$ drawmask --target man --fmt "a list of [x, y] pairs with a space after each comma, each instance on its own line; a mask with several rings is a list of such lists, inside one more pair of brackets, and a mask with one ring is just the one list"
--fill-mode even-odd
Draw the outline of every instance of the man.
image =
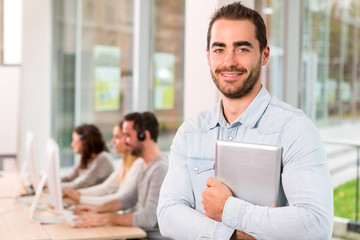
[[[167, 171], [167, 167], [168, 161], [166, 156], [162, 154], [157, 145], [157, 140], [159, 133], [159, 124], [154, 114], [149, 112], [141, 113], [131, 113], [126, 115], [124, 119], [123, 130], [123, 134], [127, 146], [130, 152], [134, 155], [140, 156], [144, 161], [144, 166], [138, 177], [138, 179], [120, 198], [101, 205], [80, 205], [75, 209], [74, 213], [87, 212], [80, 215], [75, 221], [79, 221], [75, 226], [82, 227], [106, 225], [137, 226], [143, 228], [147, 233], [149, 239], [156, 239], [161, 238], [157, 224], [156, 209], [158, 202], [160, 188]], [[118, 210], [126, 210], [135, 206], [135, 211], [124, 214], [112, 213]]]
[[[268, 63], [270, 51], [266, 37], [266, 29], [262, 18], [256, 11], [249, 9], [237, 2], [223, 7], [215, 12], [209, 24], [207, 43], [207, 56], [212, 78], [221, 93], [221, 101], [215, 106], [195, 116], [180, 127], [171, 146], [169, 170], [162, 186], [157, 213], [161, 234], [176, 239], [290, 239], [329, 239], [332, 232], [333, 201], [330, 177], [325, 154], [317, 129], [301, 110], [295, 109], [271, 96], [261, 84], [261, 67]], [[281, 180], [288, 206], [280, 206], [273, 208], [255, 205], [233, 196], [229, 188], [214, 178], [215, 143], [217, 139], [254, 143], [278, 145], [282, 147], [282, 167]]]

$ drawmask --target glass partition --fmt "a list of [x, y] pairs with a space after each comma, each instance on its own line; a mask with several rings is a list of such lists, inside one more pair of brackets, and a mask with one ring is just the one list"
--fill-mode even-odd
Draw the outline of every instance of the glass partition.
[[284, 62], [283, 64], [284, 56], [284, 16], [285, 0], [268, 0], [262, 2], [262, 15], [265, 21], [267, 27], [267, 31], [268, 43], [270, 47], [270, 60], [266, 68], [266, 70], [263, 76], [265, 80], [265, 85], [269, 92], [273, 95], [280, 99], [283, 99], [283, 84]]
[[[134, 110], [133, 101], [133, 60], [134, 48], [139, 47], [134, 45], [134, 19], [135, 5], [133, 0], [66, 0], [62, 1], [53, 1], [55, 20], [54, 80], [53, 87], [53, 134], [58, 142], [61, 150], [62, 166], [72, 165], [74, 157], [70, 145], [72, 132], [76, 125], [83, 123], [93, 123], [99, 127], [111, 147], [112, 127], [122, 119], [125, 114]], [[183, 118], [183, 83], [184, 15], [185, 0], [157, 1], [153, 0], [150, 11], [153, 24], [149, 24], [151, 34], [147, 37], [151, 44], [145, 56], [151, 56], [150, 62], [151, 70], [147, 75], [148, 83], [143, 85], [150, 86], [149, 96], [138, 96], [150, 101], [148, 111], [154, 111], [160, 122], [160, 133], [159, 144], [162, 151], [168, 151], [173, 137]]]
[[303, 36], [303, 57], [302, 102], [305, 110], [316, 117], [318, 123], [331, 124], [338, 124], [344, 121], [359, 119], [360, 115], [360, 70], [359, 55], [360, 51], [359, 44], [359, 1], [345, 1], [335, 0], [331, 1], [311, 0], [304, 0], [304, 7]]
[[184, 55], [184, 36], [185, 0], [177, 0], [167, 1], [155, 0], [154, 29], [154, 49], [152, 61], [153, 74], [152, 78], [153, 94], [153, 100], [152, 109], [158, 118], [160, 125], [160, 134], [159, 145], [164, 151], [168, 151], [175, 133], [183, 120], [183, 102]]

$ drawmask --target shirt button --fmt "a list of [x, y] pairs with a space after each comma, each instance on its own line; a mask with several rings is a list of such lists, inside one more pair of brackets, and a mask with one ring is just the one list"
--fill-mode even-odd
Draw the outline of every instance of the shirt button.
[[227, 139], [232, 140], [233, 139], [232, 136], [228, 136], [230, 137]]
[[195, 171], [198, 171], [200, 169], [197, 167], [196, 166]]

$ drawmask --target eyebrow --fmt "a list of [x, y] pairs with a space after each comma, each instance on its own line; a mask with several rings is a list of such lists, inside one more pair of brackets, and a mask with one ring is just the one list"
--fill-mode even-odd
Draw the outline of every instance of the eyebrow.
[[[243, 46], [247, 46], [251, 48], [254, 48], [252, 44], [250, 42], [246, 41], [236, 41], [238, 42], [234, 42], [232, 45], [235, 47]], [[221, 42], [215, 42], [211, 45], [212, 49], [214, 47], [226, 47], [226, 44], [225, 44]]]
[[211, 45], [212, 49], [214, 47], [224, 47], [227, 46], [223, 43], [219, 42], [215, 42]]
[[236, 47], [243, 46], [247, 46], [251, 48], [255, 48], [253, 46], [250, 42], [246, 41], [239, 41], [232, 44], [234, 45], [232, 46]]

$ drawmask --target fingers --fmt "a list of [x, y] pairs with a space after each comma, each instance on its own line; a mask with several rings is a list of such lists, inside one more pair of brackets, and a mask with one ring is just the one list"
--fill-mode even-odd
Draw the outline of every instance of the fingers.
[[213, 187], [217, 186], [220, 182], [219, 180], [213, 177], [210, 177], [208, 178], [206, 183], [207, 187]]
[[79, 214], [79, 213], [84, 211], [88, 211], [88, 206], [86, 205], [77, 205], [74, 209], [74, 214]]
[[73, 219], [74, 223], [75, 228], [76, 227], [81, 227], [79, 228], [85, 227], [89, 227], [90, 225], [89, 223], [85, 221], [86, 217], [87, 214], [84, 214], [80, 215], [77, 217]]
[[206, 183], [207, 187], [209, 187], [213, 186], [214, 182], [214, 178], [212, 177], [210, 177], [208, 178]]

